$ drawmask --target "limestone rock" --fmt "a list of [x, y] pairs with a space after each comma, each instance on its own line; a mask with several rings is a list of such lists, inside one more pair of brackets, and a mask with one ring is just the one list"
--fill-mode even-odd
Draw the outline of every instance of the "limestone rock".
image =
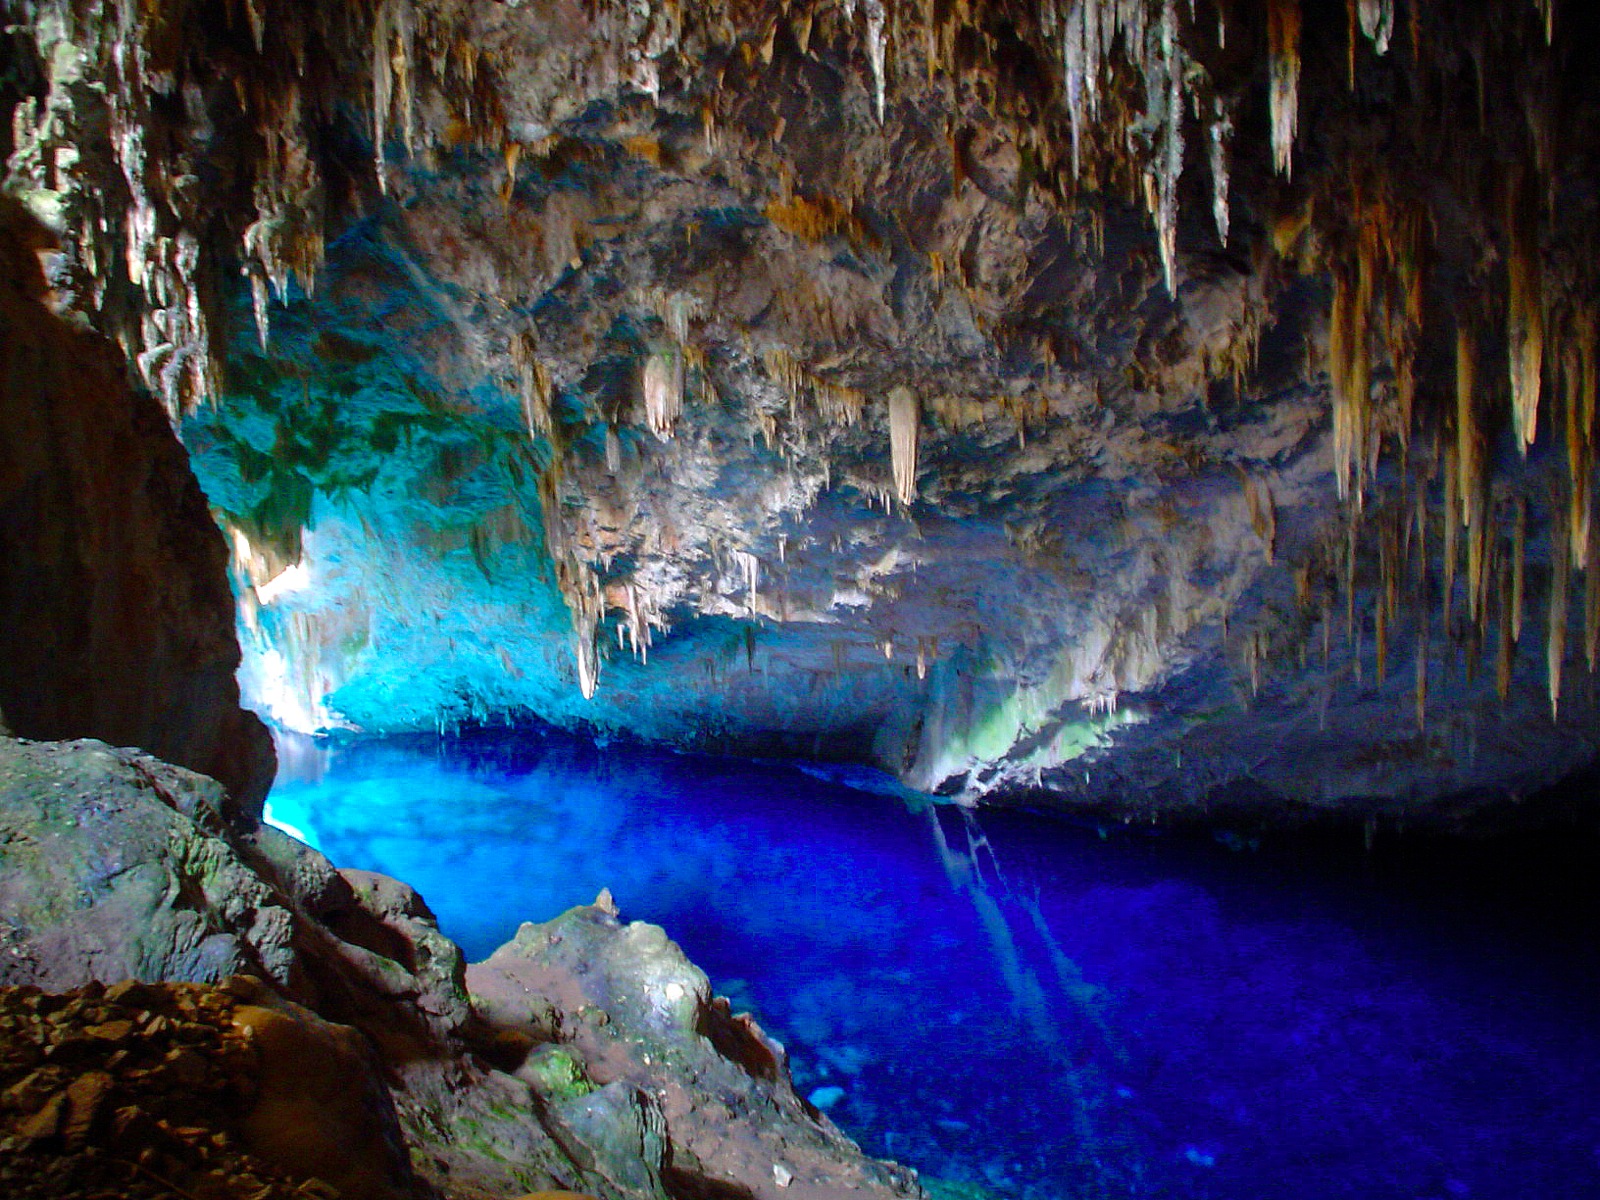
[[6, 952], [0, 955], [0, 983], [26, 983], [58, 989], [121, 979], [219, 981], [244, 970], [287, 984], [294, 970], [295, 919], [282, 898], [239, 859], [224, 833], [225, 792], [214, 781], [133, 751], [116, 750], [94, 741], [49, 744], [0, 739], [0, 921], [4, 926]]
[[731, 1016], [726, 1001], [713, 1000], [706, 978], [655, 925], [620, 922], [613, 911], [598, 904], [576, 908], [545, 924], [524, 924], [512, 941], [466, 971], [474, 1006], [491, 1023], [509, 1024], [541, 1039], [553, 1037], [566, 1060], [580, 1064], [588, 1086], [555, 1096], [548, 1060], [529, 1076], [545, 1094], [555, 1128], [582, 1141], [596, 1157], [593, 1172], [611, 1185], [638, 1191], [650, 1184], [649, 1176], [616, 1176], [605, 1163], [636, 1162], [641, 1147], [646, 1165], [665, 1146], [659, 1165], [661, 1184], [669, 1194], [743, 1194], [775, 1200], [780, 1194], [822, 1200], [857, 1195], [915, 1198], [922, 1193], [909, 1171], [868, 1158], [823, 1116], [806, 1105], [793, 1091], [781, 1045], [766, 1037], [752, 1020]]
[[272, 745], [258, 718], [240, 709], [234, 671], [239, 660], [224, 546], [179, 442], [154, 398], [127, 385], [120, 356], [112, 343], [58, 316], [44, 304], [45, 285], [34, 251], [47, 237], [12, 200], [0, 200], [0, 486], [0, 704], [13, 735], [45, 739], [88, 737], [139, 748], [222, 781], [240, 811], [257, 813], [273, 774]]

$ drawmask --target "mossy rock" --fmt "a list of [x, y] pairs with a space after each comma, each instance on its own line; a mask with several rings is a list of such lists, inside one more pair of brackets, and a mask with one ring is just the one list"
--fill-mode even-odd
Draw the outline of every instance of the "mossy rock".
[[567, 1048], [557, 1045], [546, 1045], [530, 1055], [517, 1074], [544, 1095], [553, 1099], [566, 1100], [586, 1096], [596, 1090], [596, 1085], [588, 1078], [584, 1065]]

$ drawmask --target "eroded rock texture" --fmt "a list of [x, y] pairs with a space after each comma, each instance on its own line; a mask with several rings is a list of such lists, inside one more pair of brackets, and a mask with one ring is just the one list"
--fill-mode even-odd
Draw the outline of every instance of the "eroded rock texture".
[[288, 1185], [318, 1178], [352, 1200], [497, 1199], [534, 1191], [575, 1191], [598, 1200], [691, 1200], [708, 1195], [916, 1200], [924, 1194], [910, 1171], [871, 1159], [795, 1095], [781, 1047], [711, 994], [705, 977], [656, 926], [620, 923], [608, 899], [534, 926], [470, 972], [420, 897], [403, 883], [366, 872], [338, 872], [318, 853], [275, 830], [221, 820], [222, 789], [211, 779], [97, 742], [34, 743], [0, 738], [0, 1031], [0, 1180], [45, 1181], [24, 1195], [94, 1195], [139, 1173], [126, 1159], [213, 1200], [284, 1194]]
[[0, 496], [0, 710], [14, 734], [33, 737], [92, 737], [142, 748], [222, 781], [241, 811], [258, 811], [274, 772], [270, 740], [259, 719], [241, 709], [234, 673], [239, 661], [226, 573], [226, 553], [182, 447], [152, 396], [129, 387], [117, 348], [54, 312], [40, 263], [54, 254], [50, 236], [9, 200], [0, 211]]
[[220, 6], [33, 3], [15, 36], [13, 187], [60, 229], [67, 251], [52, 277], [63, 298], [119, 337], [177, 420], [234, 542], [250, 693], [285, 725], [395, 728], [523, 714], [676, 742], [872, 761], [923, 788], [1169, 811], [1258, 796], [1423, 817], [1526, 791], [1592, 758], [1600, 599], [1593, 562], [1596, 84], [1582, 57], [1599, 32], [1593, 7], [1554, 0], [1220, 0], [794, 1], [464, 4], [441, 0], [299, 6], [252, 0]]

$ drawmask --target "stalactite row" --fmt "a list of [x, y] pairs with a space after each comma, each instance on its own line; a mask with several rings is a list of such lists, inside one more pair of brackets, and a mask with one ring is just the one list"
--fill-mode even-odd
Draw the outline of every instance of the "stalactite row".
[[[1431, 631], [1436, 627], [1460, 654], [1468, 682], [1475, 678], [1483, 651], [1494, 646], [1495, 690], [1502, 704], [1510, 702], [1517, 646], [1523, 641], [1529, 579], [1529, 498], [1519, 492], [1495, 497], [1485, 473], [1462, 468], [1463, 452], [1453, 440], [1443, 447], [1437, 486], [1426, 468], [1394, 491], [1377, 494], [1365, 510], [1349, 509], [1341, 536], [1296, 572], [1297, 598], [1308, 639], [1319, 626], [1324, 667], [1329, 668], [1333, 602], [1343, 610], [1343, 638], [1356, 684], [1362, 684], [1368, 604], [1377, 686], [1383, 686], [1397, 635], [1408, 635], [1414, 643], [1416, 708], [1419, 729], [1426, 723]], [[1546, 691], [1552, 719], [1559, 718], [1575, 570], [1585, 570], [1582, 598], [1584, 654], [1591, 673], [1600, 665], [1600, 565], [1592, 557], [1600, 531], [1590, 525], [1583, 556], [1572, 550], [1569, 499], [1554, 495], [1543, 509], [1543, 539], [1549, 546], [1549, 570], [1543, 574]], [[1437, 590], [1431, 581], [1434, 546], [1442, 546]], [[1471, 364], [1470, 340], [1464, 340], [1458, 361]], [[1432, 540], [1430, 526], [1439, 527], [1443, 542]], [[1429, 497], [1443, 494], [1441, 509]], [[1461, 372], [1470, 386], [1470, 365]], [[1331, 579], [1324, 589], [1313, 581]]]
[[[371, 113], [377, 181], [384, 186], [389, 129], [397, 126], [409, 153], [440, 133], [418, 127], [419, 96], [425, 82], [473, 140], [498, 147], [506, 141], [493, 88], [474, 47], [447, 17], [419, 18], [410, 0], [377, 0], [307, 7], [284, 0], [232, 0], [206, 9], [185, 0], [29, 0], [16, 6], [34, 32], [40, 60], [52, 64], [51, 94], [17, 112], [19, 153], [10, 163], [13, 179], [32, 176], [39, 196], [51, 196], [50, 222], [65, 233], [84, 308], [123, 345], [148, 386], [162, 398], [174, 420], [221, 392], [227, 291], [220, 284], [225, 263], [238, 262], [249, 292], [259, 342], [269, 341], [271, 301], [287, 301], [292, 285], [309, 292], [323, 263], [327, 200], [318, 137], [339, 101], [342, 83], [365, 77], [348, 51], [370, 45]], [[250, 212], [229, 208], [233, 193], [213, 194], [214, 179], [233, 187], [235, 170], [249, 188]], [[77, 110], [79, 80], [94, 80], [104, 116]], [[100, 136], [118, 175], [115, 187], [96, 171]], [[218, 144], [221, 125], [247, 131], [239, 144]], [[231, 39], [235, 29], [249, 29], [248, 51]], [[238, 240], [219, 244], [214, 235], [219, 224]], [[238, 162], [219, 162], [217, 153], [240, 154]], [[216, 87], [220, 63], [227, 87]]]
[[789, 349], [779, 346], [768, 346], [761, 351], [761, 360], [768, 377], [781, 388], [788, 399], [791, 419], [798, 418], [802, 412], [814, 409], [833, 428], [852, 426], [860, 420], [866, 406], [866, 395], [859, 390], [808, 372]]

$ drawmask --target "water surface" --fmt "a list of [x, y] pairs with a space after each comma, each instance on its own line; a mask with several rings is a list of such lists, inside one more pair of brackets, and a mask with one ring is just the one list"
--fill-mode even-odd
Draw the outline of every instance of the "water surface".
[[1087, 829], [1023, 813], [969, 813], [843, 786], [782, 765], [703, 759], [545, 735], [483, 735], [467, 739], [360, 741], [333, 749], [310, 778], [280, 780], [270, 809], [341, 865], [383, 871], [415, 885], [471, 959], [486, 956], [525, 920], [543, 920], [610, 887], [625, 918], [659, 922], [714, 982], [790, 1048], [797, 1084], [870, 1151], [914, 1165], [948, 1197], [1160, 1196], [1215, 1200], [1600, 1198], [1600, 973], [1566, 933], [1548, 938], [1537, 914], [1490, 912], [1471, 895], [1417, 895], [1291, 859], [1136, 831]]

